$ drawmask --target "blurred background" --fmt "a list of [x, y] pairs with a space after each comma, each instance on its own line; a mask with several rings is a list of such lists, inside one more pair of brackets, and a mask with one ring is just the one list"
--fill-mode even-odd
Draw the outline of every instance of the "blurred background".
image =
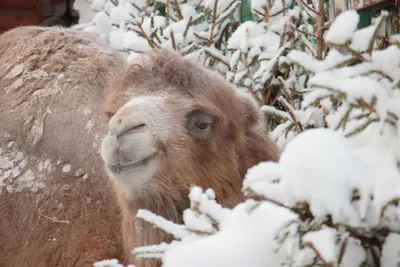
[[90, 8], [91, 2], [87, 0], [0, 0], [0, 33], [15, 27], [25, 25], [37, 25], [48, 26], [61, 25], [59, 26], [69, 27], [80, 22], [86, 22], [90, 21], [93, 15], [93, 11]]

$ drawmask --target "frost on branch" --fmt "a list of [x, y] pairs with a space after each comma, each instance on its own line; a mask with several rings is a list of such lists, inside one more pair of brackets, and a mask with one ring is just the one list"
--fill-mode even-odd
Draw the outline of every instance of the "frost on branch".
[[333, 23], [325, 37], [325, 40], [329, 43], [340, 45], [345, 45], [351, 38], [353, 33], [357, 28], [359, 21], [359, 16], [355, 10], [350, 10], [340, 14], [337, 19]]
[[198, 58], [209, 67], [214, 67], [222, 70], [227, 68], [228, 64], [226, 49], [226, 37], [232, 29], [233, 25], [238, 19], [238, 9], [241, 3], [237, 0], [192, 0], [188, 1], [178, 0], [169, 0], [165, 1], [155, 0], [149, 1], [107, 0], [97, 1], [92, 2], [92, 7], [98, 12], [92, 22], [82, 30], [97, 33], [103, 40], [108, 40], [111, 46], [119, 50], [129, 53], [128, 60], [132, 59], [138, 54], [154, 48], [166, 48], [174, 50], [185, 56]]
[[[137, 256], [149, 259], [161, 259], [165, 266], [230, 266], [382, 266], [387, 267], [400, 265], [400, 237], [400, 177], [398, 167], [400, 158], [399, 135], [400, 36], [391, 36], [389, 47], [378, 47], [380, 28], [387, 15], [384, 11], [372, 25], [358, 31], [355, 26], [359, 21], [354, 11], [342, 12], [324, 38], [329, 47], [320, 60], [311, 41], [314, 36], [303, 23], [309, 12], [285, 2], [275, 2], [276, 7], [254, 0], [253, 11], [259, 21], [243, 23], [227, 42], [233, 57], [220, 57], [221, 62], [228, 62], [227, 78], [243, 90], [250, 91], [263, 105], [262, 110], [273, 119], [271, 135], [283, 152], [279, 163], [263, 162], [249, 169], [243, 184], [243, 192], [247, 199], [232, 209], [225, 209], [216, 203], [214, 193], [195, 187], [190, 193], [191, 207], [183, 213], [184, 225], [177, 225], [146, 211], [139, 212], [138, 217], [173, 235], [176, 239], [170, 244], [156, 244], [146, 247], [136, 248], [134, 252]], [[218, 50], [208, 49], [209, 54], [220, 55]], [[345, 24], [351, 26], [337, 30]], [[274, 10], [279, 13], [269, 16]]]
[[[299, 132], [307, 128], [308, 124], [314, 123], [314, 117], [311, 113], [303, 114], [296, 114], [296, 110], [300, 109], [301, 90], [305, 89], [309, 74], [297, 65], [291, 63], [287, 55], [291, 51], [303, 51], [311, 58], [322, 56], [325, 46], [322, 38], [320, 38], [329, 26], [328, 19], [326, 15], [324, 1], [294, 1], [290, 0], [276, 1], [258, 0], [252, 2], [252, 12], [257, 21], [249, 21], [241, 24], [228, 40], [228, 48], [232, 53], [226, 78], [240, 90], [251, 93], [263, 107], [262, 109], [268, 117], [269, 127], [277, 130], [271, 134], [281, 148]], [[318, 125], [322, 123], [317, 121]]]
[[204, 192], [198, 187], [193, 187], [189, 196], [191, 201], [191, 205], [190, 209], [185, 210], [183, 216], [184, 225], [178, 225], [171, 222], [146, 210], [139, 210], [137, 217], [150, 223], [164, 231], [173, 235], [176, 241], [170, 244], [162, 244], [137, 248], [133, 251], [137, 256], [143, 258], [158, 259], [162, 258], [163, 253], [167, 250], [184, 243], [199, 239], [202, 237], [214, 234], [218, 231], [221, 223], [229, 214], [230, 210], [224, 208], [216, 202], [213, 190], [209, 189]]
[[[164, 266], [213, 266], [217, 267], [258, 266], [397, 266], [400, 249], [399, 236], [400, 210], [398, 206], [400, 197], [400, 177], [396, 162], [374, 162], [365, 155], [361, 155], [351, 146], [351, 142], [340, 133], [327, 129], [312, 129], [300, 134], [289, 143], [283, 153], [279, 163], [265, 162], [252, 167], [247, 173], [242, 190], [248, 199], [231, 210], [224, 209], [215, 202], [214, 195], [195, 187], [190, 194], [192, 205], [185, 213], [189, 212], [198, 217], [194, 220], [185, 216], [185, 224], [181, 226], [187, 229], [187, 234], [178, 238], [169, 245], [162, 244], [162, 253], [156, 246], [137, 248], [136, 253], [140, 256], [158, 251]], [[163, 229], [175, 235], [175, 227], [168, 227], [166, 223]]]
[[[280, 118], [280, 123], [271, 134], [282, 148], [297, 134], [303, 130], [318, 127], [324, 127], [334, 129], [343, 133], [346, 137], [351, 137], [356, 146], [368, 135], [371, 140], [370, 144], [388, 147], [388, 142], [398, 135], [399, 99], [398, 95], [400, 76], [400, 49], [394, 38], [392, 44], [382, 49], [377, 49], [377, 41], [380, 37], [378, 31], [388, 14], [383, 11], [372, 26], [357, 30], [350, 26], [357, 23], [358, 19], [354, 11], [346, 11], [339, 15], [325, 37], [326, 42], [332, 46], [323, 60], [317, 60], [305, 51], [293, 50], [288, 53], [287, 57], [291, 64], [300, 67], [299, 72], [307, 73], [307, 82], [304, 88], [294, 89], [300, 96], [294, 103], [290, 116], [274, 116]], [[351, 25], [344, 30], [338, 30], [339, 25]], [[274, 115], [274, 111], [267, 107], [265, 111]], [[391, 147], [397, 151], [397, 145]]]
[[241, 90], [248, 91], [256, 96], [262, 103], [267, 103], [269, 98], [276, 92], [275, 86], [279, 86], [279, 77], [281, 72], [286, 72], [284, 58], [282, 55], [286, 54], [287, 50], [294, 47], [296, 37], [294, 30], [303, 25], [302, 16], [299, 6], [293, 6], [294, 2], [290, 0], [278, 1], [252, 1], [252, 11], [254, 17], [259, 18], [257, 22], [249, 21], [241, 24], [228, 40], [228, 49], [233, 52], [229, 64], [229, 71], [226, 78], [233, 83]]
[[[397, 260], [395, 255], [400, 249], [400, 243], [391, 248], [383, 249], [388, 234], [399, 232], [399, 212], [398, 201], [400, 194], [400, 178], [396, 162], [390, 155], [384, 165], [380, 162], [374, 162], [374, 158], [367, 155], [362, 155], [352, 148], [351, 142], [341, 134], [327, 129], [313, 129], [300, 134], [291, 142], [287, 146], [281, 157], [279, 165], [270, 163], [263, 163], [249, 170], [244, 185], [244, 191], [248, 196], [264, 201], [272, 202], [282, 207], [287, 208], [298, 214], [301, 221], [297, 226], [297, 233], [305, 248], [311, 248], [315, 256], [311, 265], [319, 264], [336, 266], [378, 266], [387, 253], [391, 254], [388, 266], [396, 266]], [[296, 258], [307, 252], [299, 250], [300, 254], [292, 253], [293, 259], [296, 263]], [[264, 181], [260, 178], [265, 177]]]

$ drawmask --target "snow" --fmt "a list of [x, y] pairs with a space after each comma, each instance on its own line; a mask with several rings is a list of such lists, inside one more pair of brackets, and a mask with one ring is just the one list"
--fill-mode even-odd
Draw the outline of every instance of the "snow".
[[366, 27], [359, 30], [353, 33], [351, 40], [351, 43], [350, 48], [358, 52], [363, 52], [367, 50], [370, 44], [370, 41], [376, 31], [377, 25], [373, 25]]
[[[228, 17], [238, 11], [239, 4], [236, 0], [226, 1], [219, 1], [216, 24], [214, 27], [209, 22], [209, 18], [205, 18], [206, 14], [195, 9], [193, 5], [198, 5], [203, 8], [214, 7], [214, 1], [199, 1], [195, 0], [179, 4], [183, 17], [182, 21], [176, 18], [176, 13], [171, 10], [170, 14], [171, 18], [167, 25], [167, 18], [156, 13], [153, 7], [147, 7], [147, 1], [145, 0], [131, 2], [124, 0], [118, 1], [116, 6], [109, 0], [93, 1], [90, 7], [96, 11], [93, 19], [89, 22], [74, 26], [74, 28], [97, 34], [102, 40], [109, 42], [112, 47], [123, 52], [129, 62], [135, 58], [137, 53], [142, 53], [149, 50], [153, 47], [157, 47], [171, 49], [175, 49], [188, 57], [196, 57], [204, 46], [208, 48], [208, 40], [210, 39], [211, 29], [213, 27], [214, 39], [219, 38], [223, 30], [228, 23]], [[202, 22], [192, 23], [189, 26], [189, 21], [195, 21], [202, 18]], [[220, 55], [222, 51], [218, 51]]]
[[273, 113], [273, 114], [282, 118], [285, 118], [287, 120], [292, 120], [292, 117], [291, 119], [290, 114], [284, 111], [279, 110], [272, 106], [265, 105], [261, 107], [261, 109], [262, 111], [268, 114], [269, 112], [269, 114]]
[[272, 17], [275, 16], [280, 12], [282, 12], [284, 8], [287, 8], [292, 2], [292, 0], [287, 0], [283, 1], [275, 1], [273, 5], [269, 11]]
[[95, 123], [94, 122], [92, 119], [89, 119], [86, 124], [85, 127], [85, 129], [88, 131], [86, 132], [90, 132], [93, 128]]
[[225, 1], [217, 0], [205, 0], [203, 4], [204, 7], [213, 10], [215, 6], [215, 5], [217, 1], [217, 12], [220, 14], [230, 7], [233, 3], [234, 5], [235, 0], [223, 0]]
[[400, 234], [394, 233], [392, 233], [387, 236], [383, 246], [383, 251], [384, 251], [380, 261], [381, 266], [384, 267], [397, 266], [400, 262]]
[[342, 45], [346, 43], [347, 41], [351, 40], [353, 33], [357, 28], [359, 21], [359, 16], [355, 10], [348, 10], [339, 14], [329, 29], [324, 38], [326, 42], [331, 44]]
[[336, 248], [336, 236], [337, 234], [335, 229], [327, 227], [325, 227], [321, 230], [306, 233], [303, 238], [303, 242], [310, 244], [315, 250], [320, 252], [320, 255], [324, 262], [328, 264], [332, 264], [335, 262], [338, 252]]
[[79, 11], [79, 19], [78, 24], [85, 24], [90, 22], [95, 14], [95, 12], [91, 7], [92, 3], [87, 0], [75, 0], [73, 8]]
[[96, 11], [100, 11], [104, 8], [106, 1], [107, 0], [93, 0], [91, 6], [92, 9]]
[[122, 47], [128, 49], [130, 49], [137, 52], [144, 52], [150, 50], [151, 48], [148, 44], [147, 40], [141, 37], [138, 37], [136, 33], [129, 31], [131, 32], [127, 32], [124, 36]]
[[71, 166], [72, 168], [71, 164], [65, 164], [64, 166], [63, 164], [62, 171], [62, 172], [67, 173], [71, 171]]
[[343, 261], [343, 266], [349, 267], [356, 266], [362, 266], [362, 265], [366, 260], [367, 256], [365, 251], [361, 244], [360, 240], [350, 237], [345, 237], [346, 239], [346, 250], [344, 253], [342, 263]]
[[278, 49], [280, 39], [278, 35], [270, 30], [266, 30], [264, 23], [257, 23], [252, 21], [248, 21], [241, 24], [231, 36], [228, 41], [228, 49], [239, 49], [243, 52], [247, 52], [251, 47], [261, 47], [265, 49], [269, 47], [273, 49]]
[[[292, 142], [288, 144], [283, 153], [280, 162], [282, 177], [282, 185], [287, 188], [294, 199], [292, 205], [297, 201], [305, 201], [310, 204], [310, 210], [316, 217], [322, 218], [328, 214], [331, 214], [333, 219], [353, 220], [351, 208], [347, 204], [351, 198], [352, 188], [353, 185], [349, 182], [352, 177], [353, 173], [352, 167], [355, 161], [350, 150], [346, 140], [338, 133], [325, 129], [318, 129], [314, 130], [310, 130], [298, 135]], [[319, 162], [317, 167], [314, 162]], [[303, 155], [299, 159], [298, 155]]]
[[187, 4], [181, 4], [180, 7], [182, 14], [184, 18], [191, 18], [189, 17], [195, 18], [197, 15], [197, 13], [193, 5]]
[[94, 26], [89, 26], [83, 29], [85, 31], [89, 32], [93, 32], [99, 35], [99, 38], [103, 40], [108, 40], [110, 32], [112, 31], [112, 27], [111, 22], [108, 16], [105, 12], [99, 12], [94, 15], [93, 22]]
[[152, 213], [146, 210], [139, 210], [136, 216], [136, 217], [151, 223], [153, 224], [161, 229], [163, 229], [167, 232], [172, 234], [175, 238], [180, 239], [181, 239], [188, 235], [188, 233], [184, 227], [179, 225], [174, 224], [168, 221], [162, 217], [155, 215]]
[[[142, 254], [147, 250], [160, 253], [164, 266], [208, 266], [280, 266], [285, 263], [294, 266], [306, 266], [318, 259], [327, 264], [335, 265], [342, 252], [342, 266], [358, 266], [367, 259], [366, 252], [359, 240], [349, 236], [350, 229], [357, 229], [361, 232], [384, 227], [398, 231], [398, 225], [391, 223], [397, 213], [392, 205], [381, 215], [379, 211], [393, 199], [400, 197], [400, 178], [395, 161], [388, 155], [388, 162], [374, 161], [377, 156], [367, 149], [354, 149], [350, 140], [344, 137], [338, 132], [328, 129], [312, 129], [297, 135], [286, 147], [279, 162], [262, 162], [248, 170], [243, 186], [245, 194], [256, 194], [265, 200], [260, 202], [248, 199], [231, 210], [226, 209], [225, 215], [217, 221], [218, 231], [214, 231], [205, 223], [209, 214], [213, 214], [215, 194], [211, 191], [204, 192], [198, 187], [193, 188], [190, 195], [191, 208], [184, 212], [186, 232], [169, 245], [165, 244], [140, 249]], [[384, 253], [380, 261], [388, 266], [397, 260], [399, 248], [397, 235], [391, 234], [386, 239]], [[310, 226], [306, 225], [290, 207], [296, 207], [301, 203], [307, 203], [314, 217]], [[329, 214], [333, 225], [328, 226], [323, 223]], [[167, 222], [154, 224], [167, 230]], [[207, 203], [199, 211], [195, 203]], [[358, 193], [358, 199], [353, 200], [355, 188]], [[174, 233], [175, 225], [169, 232]]]
[[267, 4], [265, 0], [252, 0], [251, 2], [251, 6], [253, 10], [256, 9], [262, 11], [260, 10], [264, 10]]
[[400, 75], [399, 71], [400, 67], [398, 63], [400, 59], [400, 48], [395, 45], [390, 45], [387, 49], [380, 51], [374, 51], [371, 56], [371, 60], [373, 65], [374, 65], [376, 70], [381, 71], [390, 77], [393, 81], [397, 81], [400, 79]]
[[[256, 203], [249, 201], [238, 205], [226, 219], [221, 223], [219, 232], [214, 235], [192, 242], [168, 250], [163, 259], [163, 266], [168, 267], [172, 266], [176, 267], [185, 266], [190, 262], [190, 266], [194, 267], [199, 266], [204, 266], [215, 267], [226, 266], [234, 267], [250, 266], [254, 267], [267, 265], [274, 266], [279, 266], [280, 260], [277, 254], [272, 251], [276, 245], [275, 236], [280, 229], [281, 225], [295, 219], [297, 216], [289, 211], [280, 209], [273, 204], [265, 203], [255, 207]], [[274, 220], [270, 220], [268, 214], [274, 214]], [[268, 221], [268, 227], [264, 224]]]
[[390, 36], [390, 41], [391, 43], [400, 42], [400, 34], [394, 34]]
[[[310, 210], [317, 220], [322, 220], [327, 214], [331, 215], [333, 223], [342, 223], [355, 227], [365, 226], [365, 223], [376, 226], [379, 222], [376, 217], [373, 217], [375, 211], [379, 210], [391, 199], [399, 193], [400, 182], [394, 182], [400, 177], [395, 164], [383, 164], [379, 162], [375, 163], [364, 154], [360, 157], [352, 151], [350, 142], [339, 133], [328, 129], [313, 129], [300, 134], [289, 143], [282, 154], [280, 162], [281, 184], [283, 189], [291, 198], [287, 198], [285, 205], [292, 206], [299, 202], [307, 202], [310, 206]], [[352, 195], [355, 188], [360, 192], [360, 200], [357, 208], [351, 204]], [[390, 184], [391, 190], [382, 191]], [[371, 213], [367, 215], [367, 207]], [[375, 197], [370, 201], [371, 195]]]
[[207, 216], [212, 219], [213, 223], [219, 223], [226, 217], [229, 212], [228, 210], [224, 208], [216, 202], [215, 197], [215, 193], [209, 188], [204, 194], [200, 187], [193, 187], [189, 196], [193, 202], [192, 206], [195, 205], [197, 210], [200, 212], [209, 214]]
[[11, 79], [19, 75], [23, 72], [24, 68], [24, 64], [22, 63], [17, 65], [4, 77], [7, 79]]
[[[119, 262], [117, 259], [108, 259], [100, 261], [94, 263], [94, 267], [125, 267], [125, 266], [120, 263]], [[128, 265], [127, 267], [134, 267], [134, 265]]]
[[127, 18], [126, 14], [127, 15], [125, 11], [126, 11], [122, 6], [118, 6], [114, 8], [113, 8], [110, 14], [110, 17], [111, 23], [119, 26], [123, 24]]
[[[33, 157], [26, 157], [27, 153], [19, 149], [17, 144], [11, 140], [8, 144], [6, 149], [0, 149], [0, 194], [2, 194], [4, 189], [9, 193], [17, 193], [27, 189], [34, 193], [38, 192], [38, 190], [46, 187], [45, 181], [48, 173], [54, 171], [55, 167], [49, 159], [44, 160]], [[37, 166], [37, 170], [26, 166], [31, 166], [34, 164]]]
[[185, 210], [183, 214], [183, 218], [185, 225], [188, 229], [192, 231], [196, 231], [208, 234], [210, 234], [214, 233], [214, 229], [212, 223], [209, 222], [205, 216], [206, 215], [199, 215], [195, 212], [192, 210]]
[[[286, 205], [292, 206], [300, 202], [307, 202], [316, 220], [322, 220], [327, 214], [331, 215], [333, 223], [341, 223], [355, 227], [376, 227], [379, 223], [377, 212], [392, 199], [399, 195], [400, 182], [396, 163], [393, 157], [387, 154], [388, 161], [384, 163], [380, 161], [375, 162], [375, 155], [365, 147], [362, 154], [360, 150], [352, 151], [350, 141], [342, 137], [340, 133], [325, 129], [313, 129], [300, 134], [286, 146], [280, 161], [280, 188], [274, 184], [268, 185], [288, 196], [284, 199], [276, 199]], [[356, 206], [351, 203], [354, 188], [359, 191], [360, 199]], [[244, 186], [256, 191], [255, 185], [250, 183], [245, 181]], [[276, 166], [271, 171], [276, 176]], [[248, 174], [257, 171], [250, 169]], [[264, 169], [261, 173], [267, 173]], [[262, 191], [258, 192], [263, 195]]]
[[331, 49], [323, 61], [319, 61], [311, 56], [311, 55], [302, 51], [294, 50], [290, 51], [288, 55], [287, 54], [288, 59], [295, 63], [300, 64], [308, 71], [315, 73], [326, 71], [334, 68], [352, 59], [352, 55], [344, 55], [339, 52], [335, 49]]

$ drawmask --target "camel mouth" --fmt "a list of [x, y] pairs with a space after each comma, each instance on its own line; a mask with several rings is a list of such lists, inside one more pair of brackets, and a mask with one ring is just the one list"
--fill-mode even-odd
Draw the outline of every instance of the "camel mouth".
[[135, 168], [147, 166], [149, 162], [155, 158], [155, 154], [152, 154], [140, 160], [133, 163], [127, 165], [123, 165], [119, 164], [113, 165], [107, 164], [108, 169], [115, 173], [120, 173], [122, 170]]

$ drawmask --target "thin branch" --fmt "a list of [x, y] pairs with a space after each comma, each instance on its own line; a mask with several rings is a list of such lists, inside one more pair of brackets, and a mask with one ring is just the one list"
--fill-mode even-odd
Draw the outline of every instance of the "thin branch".
[[172, 43], [174, 50], [177, 50], [175, 38], [173, 29], [171, 27], [170, 35]]
[[301, 30], [295, 27], [296, 26], [292, 23], [288, 23], [289, 26], [294, 30], [305, 35], [316, 38], [317, 36], [314, 34]]
[[178, 15], [178, 19], [181, 20], [184, 18], [182, 14], [182, 12], [180, 8], [179, 4], [177, 0], [174, 0], [176, 7], [176, 8]]
[[186, 38], [190, 25], [191, 27], [192, 21], [192, 15], [189, 19], [188, 23], [183, 34], [183, 37]]
[[285, 17], [286, 15], [286, 5], [285, 0], [281, 0], [282, 6], [282, 10]]
[[140, 13], [144, 12], [141, 8], [132, 1], [131, 3], [133, 7], [135, 7]]
[[212, 24], [210, 35], [210, 37], [208, 41], [208, 45], [206, 46], [211, 46], [213, 40], [214, 30], [215, 32], [216, 20], [217, 14], [218, 0], [215, 0], [213, 13]]
[[325, 30], [324, 29], [325, 24], [324, 21], [325, 21], [324, 17], [324, 0], [318, 0], [318, 9], [317, 32], [317, 40], [316, 55], [316, 59], [321, 60], [322, 60], [323, 54], [324, 42], [323, 35]]
[[147, 40], [150, 46], [150, 47], [154, 49], [154, 47], [153, 43], [149, 37], [147, 35], [144, 30], [142, 26], [142, 23], [139, 23], [138, 26], [140, 28], [142, 36]]
[[323, 30], [325, 30], [329, 29], [330, 25], [331, 27], [332, 22], [330, 21], [324, 24], [326, 25], [323, 26]]
[[[317, 16], [319, 15], [317, 11], [311, 8], [308, 4], [303, 1], [305, 0], [300, 0], [300, 1], [304, 7], [313, 13]], [[312, 17], [311, 15], [310, 17]]]
[[166, 16], [165, 14], [166, 20], [166, 25], [168, 26], [170, 25], [170, 21], [169, 6], [169, 0], [167, 0], [166, 3], [166, 8], [165, 6], [166, 12]]
[[303, 131], [304, 131], [304, 129], [302, 125], [297, 119], [294, 114], [292, 109], [287, 102], [283, 97], [279, 97], [278, 100], [278, 101], [286, 110], [289, 114], [294, 124], [298, 125], [300, 130]]
[[42, 217], [43, 217], [51, 221], [59, 223], [65, 223], [69, 224], [69, 221], [63, 220], [59, 220], [54, 217], [52, 218], [47, 216], [43, 214], [41, 209], [39, 209], [38, 212], [39, 212], [39, 216]]
[[269, 22], [269, 12], [268, 5], [266, 2], [264, 17], [264, 22], [267, 23]]

